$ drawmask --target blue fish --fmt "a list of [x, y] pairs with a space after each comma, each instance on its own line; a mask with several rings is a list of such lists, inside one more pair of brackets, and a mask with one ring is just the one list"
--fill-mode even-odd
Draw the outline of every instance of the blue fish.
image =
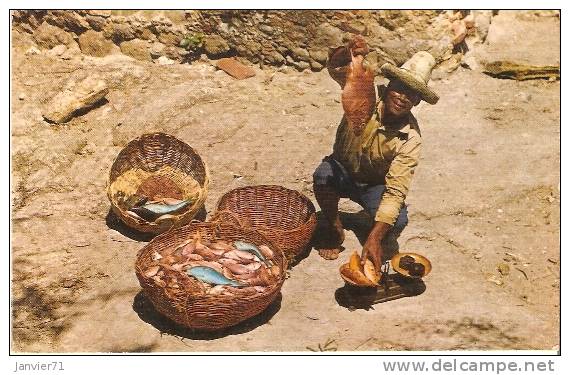
[[267, 259], [266, 258], [261, 252], [256, 245], [252, 244], [242, 241], [234, 241], [234, 246], [239, 250], [245, 251], [250, 253], [256, 256], [267, 265], [268, 263]]
[[172, 205], [153, 203], [148, 204], [141, 206], [136, 207], [132, 207], [130, 210], [138, 215], [144, 219], [153, 221], [157, 218], [163, 215], [176, 213], [184, 208], [190, 204], [193, 200], [185, 200], [177, 204]]
[[209, 284], [220, 285], [229, 285], [235, 287], [241, 287], [245, 286], [245, 285], [234, 280], [230, 280], [220, 273], [213, 269], [209, 267], [203, 266], [198, 266], [187, 269], [186, 273], [190, 276], [194, 277], [201, 281], [205, 282]]

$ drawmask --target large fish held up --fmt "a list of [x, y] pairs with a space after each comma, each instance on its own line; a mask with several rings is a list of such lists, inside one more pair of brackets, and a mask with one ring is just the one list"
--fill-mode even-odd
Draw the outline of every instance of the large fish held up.
[[374, 84], [374, 75], [370, 68], [363, 66], [363, 55], [355, 55], [351, 53], [351, 62], [348, 68], [346, 83], [343, 89], [341, 98], [346, 119], [350, 128], [354, 131], [357, 136], [361, 134], [365, 126], [370, 119], [374, 111], [376, 103], [376, 96]]
[[371, 117], [374, 111], [376, 103], [376, 94], [374, 84], [374, 74], [370, 68], [364, 65], [364, 57], [369, 51], [366, 41], [362, 36], [356, 35], [352, 41], [345, 46], [334, 48], [329, 51], [329, 58], [327, 66], [329, 74], [343, 89], [341, 98], [344, 111], [348, 124], [356, 135], [360, 135], [364, 127]]

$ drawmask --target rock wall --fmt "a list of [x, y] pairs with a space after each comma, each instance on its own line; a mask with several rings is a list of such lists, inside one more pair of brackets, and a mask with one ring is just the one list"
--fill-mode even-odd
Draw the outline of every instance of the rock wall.
[[316, 71], [322, 70], [327, 60], [328, 48], [340, 45], [355, 34], [365, 35], [373, 52], [368, 57], [370, 62], [380, 64], [388, 61], [399, 65], [419, 50], [428, 50], [439, 62], [450, 56], [452, 51], [450, 12], [425, 10], [417, 11], [367, 11], [252, 11], [234, 10], [196, 11], [189, 10], [159, 11], [124, 11], [93, 10], [71, 11], [27, 11], [12, 11], [13, 29], [31, 33], [39, 49], [51, 49], [62, 44], [70, 48], [79, 48], [85, 55], [102, 56], [120, 52], [140, 60], [157, 61], [167, 59], [183, 62], [199, 58], [204, 53], [209, 58], [232, 56], [244, 58], [255, 64], [277, 66], [287, 65], [299, 70], [309, 69]]

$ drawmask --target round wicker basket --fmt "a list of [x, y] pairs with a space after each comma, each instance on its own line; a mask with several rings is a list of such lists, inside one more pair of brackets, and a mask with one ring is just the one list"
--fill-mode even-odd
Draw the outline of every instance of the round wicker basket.
[[[119, 153], [112, 166], [107, 191], [113, 212], [127, 225], [139, 231], [153, 233], [160, 233], [174, 227], [178, 227], [188, 223], [193, 219], [205, 202], [209, 181], [209, 173], [206, 165], [199, 155], [189, 145], [170, 135], [162, 133], [152, 133], [143, 135], [133, 140]], [[135, 194], [141, 186], [150, 177], [166, 178], [179, 188], [183, 199], [192, 199], [192, 203], [181, 212], [168, 219], [158, 223], [150, 222], [128, 215], [124, 201]]]
[[[277, 297], [285, 279], [285, 271], [287, 266], [285, 258], [278, 248], [256, 231], [243, 229], [235, 226], [216, 223], [204, 223], [194, 222], [188, 225], [171, 230], [156, 237], [139, 251], [135, 266], [136, 275], [145, 294], [153, 304], [156, 310], [175, 322], [189, 328], [210, 331], [217, 330], [233, 326], [264, 311]], [[193, 238], [196, 233], [200, 233], [201, 237], [210, 241], [221, 239], [229, 241], [242, 240], [259, 246], [264, 244], [274, 251], [274, 260], [281, 270], [280, 275], [276, 283], [268, 287], [266, 291], [247, 296], [239, 295], [230, 296], [224, 295], [197, 294], [185, 289], [172, 289], [159, 287], [152, 279], [144, 277], [144, 272], [153, 262], [152, 257], [155, 251], [159, 253], [170, 248], [175, 247], [187, 240]]]
[[282, 250], [290, 263], [296, 257], [306, 251], [317, 224], [315, 208], [312, 202], [305, 196], [299, 192], [275, 185], [258, 185], [234, 189], [225, 194], [219, 201], [212, 221], [229, 222], [245, 228], [252, 228], [260, 232]]

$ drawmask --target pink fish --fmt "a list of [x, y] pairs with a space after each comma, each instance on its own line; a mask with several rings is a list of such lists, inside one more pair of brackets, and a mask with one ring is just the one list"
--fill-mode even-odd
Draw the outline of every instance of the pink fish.
[[219, 241], [214, 242], [208, 247], [213, 250], [222, 250], [226, 251], [230, 249], [231, 249], [231, 244], [230, 246], [227, 242], [219, 240]]
[[268, 246], [264, 245], [261, 245], [258, 247], [262, 254], [268, 259], [272, 259], [274, 255], [273, 252]]
[[242, 258], [237, 252], [239, 250], [232, 250], [225, 253], [224, 253], [222, 257], [235, 260], [240, 263], [251, 263], [253, 260], [253, 255], [249, 254], [250, 253], [245, 252], [250, 258], [246, 258], [245, 254]]
[[346, 83], [343, 89], [341, 97], [345, 116], [349, 126], [356, 135], [360, 135], [373, 114], [376, 102], [376, 96], [374, 84], [374, 73], [368, 68], [364, 67], [363, 62], [363, 56], [356, 56], [351, 53], [352, 61], [348, 68]]
[[209, 260], [216, 260], [220, 257], [214, 253], [210, 250], [204, 246], [198, 246], [198, 244], [193, 252], [203, 257], [204, 259]]

